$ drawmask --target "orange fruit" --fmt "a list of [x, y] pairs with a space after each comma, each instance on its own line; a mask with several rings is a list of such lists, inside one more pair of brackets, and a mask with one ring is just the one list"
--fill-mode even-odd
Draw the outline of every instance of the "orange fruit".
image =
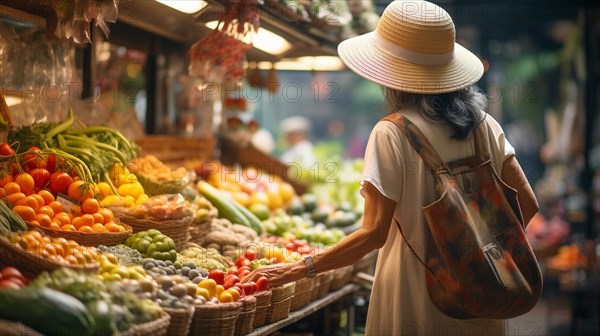
[[63, 212], [60, 212], [56, 214], [55, 215], [53, 218], [54, 221], [56, 221], [62, 225], [71, 224], [71, 220], [67, 213]]
[[114, 218], [114, 216], [113, 211], [107, 208], [100, 208], [98, 212], [100, 214], [103, 216], [104, 221], [103, 223], [105, 224], [113, 220]]
[[70, 224], [66, 224], [68, 225], [63, 225], [61, 228], [61, 230], [66, 231], [77, 231], [76, 227]]
[[39, 209], [39, 204], [36, 198], [32, 196], [27, 196], [18, 202], [17, 201], [16, 205], [24, 205], [30, 207], [37, 213], [37, 212]]
[[39, 208], [41, 209], [38, 210], [38, 214], [45, 214], [49, 216], [50, 218], [54, 218], [54, 211], [50, 206], [46, 205], [43, 206]]
[[39, 208], [45, 205], [45, 201], [43, 197], [37, 194], [32, 194], [29, 196], [27, 197], [32, 197], [37, 200]]
[[106, 229], [110, 232], [122, 232], [120, 228], [122, 226], [117, 224], [113, 222], [110, 222], [104, 225]]
[[95, 222], [95, 220], [93, 216], [89, 214], [85, 214], [80, 217], [80, 222], [81, 222], [80, 226], [93, 226]]
[[29, 174], [27, 173], [23, 173], [18, 175], [14, 178], [14, 182], [15, 182], [19, 185], [22, 192], [26, 194], [32, 191], [33, 191], [35, 185], [33, 177]]
[[82, 221], [80, 220], [82, 219], [78, 216], [71, 218], [71, 223], [74, 227], [78, 229], [78, 228], [84, 224], [78, 222]]
[[8, 195], [21, 192], [21, 189], [20, 185], [15, 182], [9, 182], [3, 186], [5, 190]]
[[0, 176], [0, 187], [4, 187], [7, 184], [11, 182], [13, 182], [13, 178], [12, 174], [6, 174], [2, 176]]
[[82, 202], [89, 198], [94, 197], [94, 189], [92, 185], [81, 180], [72, 182], [68, 189], [68, 196], [77, 201]]
[[68, 264], [73, 265], [77, 265], [78, 263], [78, 262], [77, 258], [73, 255], [67, 255], [65, 258], [65, 260]]
[[24, 205], [17, 205], [11, 210], [15, 213], [25, 221], [28, 222], [35, 220], [36, 216], [36, 213], [34, 209], [28, 206]]
[[52, 220], [52, 219], [49, 215], [40, 213], [36, 215], [35, 219], [39, 224], [41, 226], [49, 228], [51, 224]]
[[44, 249], [47, 253], [48, 254], [48, 258], [51, 258], [57, 255], [57, 252], [55, 246], [51, 244], [47, 244], [43, 246], [43, 251]]
[[0, 187], [0, 198], [4, 198], [6, 196], [6, 192], [4, 188], [2, 187]]
[[89, 198], [82, 202], [81, 209], [84, 214], [92, 214], [97, 213], [100, 209], [100, 204], [98, 200], [94, 198]]
[[54, 242], [50, 244], [55, 248], [57, 255], [64, 256], [65, 256], [65, 250], [62, 245], [54, 241]]
[[52, 219], [51, 224], [49, 228], [51, 229], [60, 230], [61, 228], [61, 223], [59, 221], [53, 220]]
[[79, 205], [72, 205], [70, 209], [70, 212], [74, 214], [78, 214], [77, 215], [81, 214], [81, 206]]
[[51, 192], [47, 190], [43, 189], [36, 193], [44, 199], [44, 203], [45, 205], [49, 205], [51, 202], [55, 201], [55, 198]]
[[62, 204], [60, 202], [56, 201], [53, 201], [48, 204], [48, 206], [49, 206], [53, 209], [55, 214], [57, 214], [63, 212], [64, 209]]
[[86, 232], [91, 233], [89, 232], [94, 232], [94, 230], [89, 226], [86, 225], [79, 227], [78, 231], [81, 232]]
[[40, 223], [36, 220], [33, 220], [28, 223], [31, 223], [33, 225], [38, 225], [39, 227]]
[[99, 213], [95, 213], [91, 215], [94, 217], [94, 223], [103, 224], [104, 224], [104, 217]]
[[97, 223], [93, 225], [92, 228], [94, 232], [109, 232], [107, 228], [102, 224], [98, 223]]
[[11, 203], [13, 205], [14, 205], [26, 197], [27, 196], [23, 193], [21, 192], [17, 192], [15, 193], [6, 193], [8, 194], [4, 199]]

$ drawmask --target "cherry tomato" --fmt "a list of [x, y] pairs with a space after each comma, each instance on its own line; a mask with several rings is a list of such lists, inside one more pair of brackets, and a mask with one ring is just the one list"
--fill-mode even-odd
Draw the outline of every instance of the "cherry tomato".
[[[31, 169], [36, 168], [44, 168], [47, 166], [47, 162], [42, 158], [38, 155], [41, 151], [41, 149], [37, 147], [33, 146], [27, 150], [27, 153], [33, 153], [24, 155], [24, 163], [25, 161], [27, 167]], [[36, 153], [38, 154], [32, 154]]]
[[50, 180], [51, 174], [46, 168], [34, 168], [28, 173], [33, 177], [35, 184], [35, 186], [39, 188], [43, 188], [47, 185]]
[[223, 285], [225, 276], [225, 274], [223, 271], [214, 269], [216, 270], [211, 270], [208, 274], [208, 278], [211, 279], [215, 280], [215, 282], [219, 285]]
[[249, 248], [245, 250], [244, 257], [251, 261], [255, 260], [257, 256], [257, 251], [253, 248]]
[[11, 156], [15, 154], [15, 151], [11, 148], [9, 144], [5, 143], [1, 143], [3, 144], [0, 144], [0, 155], [5, 156]]
[[33, 178], [30, 174], [26, 173], [24, 173], [17, 175], [14, 179], [14, 180], [20, 187], [22, 192], [26, 194], [26, 195], [30, 192], [32, 192], [34, 187], [35, 187], [35, 182]]
[[73, 183], [73, 179], [68, 173], [62, 172], [56, 172], [51, 174], [50, 179], [50, 189], [55, 195], [59, 193], [67, 194], [69, 186]]
[[266, 276], [262, 276], [256, 281], [257, 291], [258, 292], [268, 290], [269, 286], [268, 285], [268, 278], [264, 277]]
[[250, 266], [250, 260], [243, 256], [240, 256], [235, 262], [235, 264], [238, 268], [244, 266]]

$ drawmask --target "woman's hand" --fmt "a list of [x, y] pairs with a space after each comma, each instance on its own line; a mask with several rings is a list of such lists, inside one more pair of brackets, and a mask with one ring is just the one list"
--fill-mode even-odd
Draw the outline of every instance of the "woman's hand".
[[253, 281], [257, 281], [262, 275], [268, 278], [270, 287], [276, 287], [305, 278], [306, 276], [306, 266], [303, 261], [294, 263], [281, 263], [260, 267], [250, 273], [241, 280], [242, 283]]

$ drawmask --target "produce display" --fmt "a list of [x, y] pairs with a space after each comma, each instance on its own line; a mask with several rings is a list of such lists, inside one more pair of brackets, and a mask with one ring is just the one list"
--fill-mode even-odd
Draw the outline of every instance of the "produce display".
[[77, 242], [63, 238], [53, 238], [46, 235], [37, 230], [31, 230], [21, 234], [11, 234], [8, 238], [11, 243], [20, 248], [26, 253], [30, 253], [63, 265], [80, 265], [80, 266], [97, 264], [96, 260], [98, 253], [95, 247], [91, 246], [80, 246]]
[[[70, 112], [68, 120], [58, 124], [39, 123], [9, 130], [9, 142], [0, 145], [0, 240], [19, 255], [40, 257], [56, 264], [53, 271], [36, 270], [14, 258], [0, 261], [0, 320], [17, 321], [45, 335], [111, 335], [130, 332], [134, 326], [156, 320], [171, 310], [186, 311], [192, 306], [217, 305], [234, 302], [269, 290], [268, 278], [262, 277], [255, 282], [241, 283], [251, 271], [261, 266], [297, 261], [323, 246], [337, 243], [345, 235], [337, 228], [354, 224], [361, 215], [357, 209], [342, 202], [330, 204], [313, 194], [297, 195], [289, 184], [255, 169], [230, 168], [215, 162], [216, 169], [189, 171], [184, 168], [172, 168], [152, 156], [136, 157], [137, 146], [116, 131], [102, 126], [84, 127]], [[121, 244], [102, 243], [100, 236], [122, 233]], [[82, 239], [90, 244], [77, 243], [69, 237], [91, 237]]]

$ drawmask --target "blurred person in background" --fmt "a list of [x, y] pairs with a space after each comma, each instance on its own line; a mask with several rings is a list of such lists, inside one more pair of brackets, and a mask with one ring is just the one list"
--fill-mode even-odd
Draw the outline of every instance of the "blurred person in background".
[[309, 141], [309, 136], [311, 129], [311, 123], [307, 118], [300, 116], [293, 116], [285, 119], [281, 122], [280, 127], [281, 131], [285, 138], [288, 149], [283, 152], [280, 157], [281, 161], [286, 164], [294, 163], [299, 165], [304, 168], [308, 168], [315, 164], [316, 160], [313, 149], [313, 144]]

